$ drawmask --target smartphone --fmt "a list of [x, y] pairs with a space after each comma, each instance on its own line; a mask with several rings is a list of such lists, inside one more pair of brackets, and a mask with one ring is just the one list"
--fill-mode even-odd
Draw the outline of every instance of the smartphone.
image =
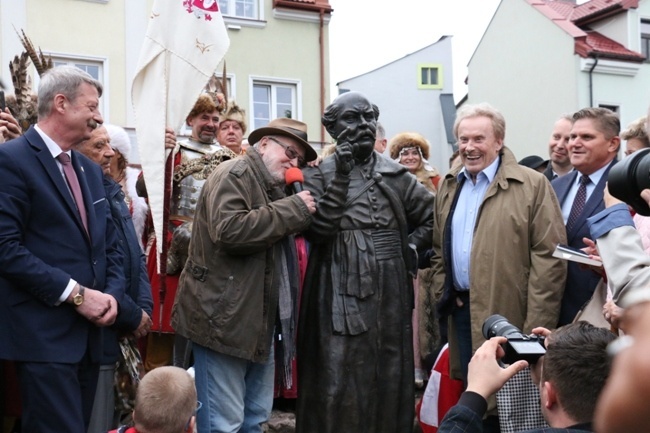
[[0, 110], [4, 112], [6, 107], [5, 95], [4, 90], [0, 90]]
[[553, 254], [553, 257], [585, 264], [594, 266], [598, 267], [602, 267], [602, 262], [594, 259], [590, 258], [591, 257], [582, 250], [565, 245], [559, 244], [556, 248]]

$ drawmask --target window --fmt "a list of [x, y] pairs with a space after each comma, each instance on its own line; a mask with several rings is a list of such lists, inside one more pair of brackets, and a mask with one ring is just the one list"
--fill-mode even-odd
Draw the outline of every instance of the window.
[[74, 66], [85, 71], [95, 79], [103, 83], [103, 78], [100, 73], [101, 65], [99, 64], [81, 63], [73, 61], [69, 61], [57, 60], [53, 59], [53, 65], [56, 66], [67, 65]]
[[607, 104], [599, 104], [598, 107], [607, 109], [615, 113], [619, 113], [619, 106], [615, 105]]
[[423, 89], [442, 89], [442, 66], [438, 64], [423, 64], [418, 66], [418, 88]]
[[641, 30], [641, 53], [646, 57], [645, 62], [650, 64], [650, 20], [642, 20], [640, 28]]
[[259, 0], [219, 0], [219, 5], [222, 15], [242, 18], [255, 19], [259, 19], [259, 14], [258, 10]]
[[287, 83], [253, 82], [253, 125], [252, 130], [265, 126], [273, 119], [280, 117], [297, 118], [296, 107], [296, 94], [297, 90], [295, 84]]
[[105, 59], [103, 59], [92, 57], [71, 57], [64, 55], [53, 53], [49, 54], [45, 53], [51, 57], [54, 66], [67, 65], [76, 67], [83, 70], [103, 85], [103, 93], [100, 99], [100, 104], [99, 109], [106, 122], [109, 122], [108, 113], [108, 91], [109, 93], [108, 84], [104, 78], [105, 68], [106, 70]]

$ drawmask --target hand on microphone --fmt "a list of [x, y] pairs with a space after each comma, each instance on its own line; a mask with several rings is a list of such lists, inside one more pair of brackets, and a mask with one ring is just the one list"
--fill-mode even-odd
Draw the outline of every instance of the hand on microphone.
[[309, 191], [304, 190], [296, 194], [299, 197], [303, 200], [307, 207], [310, 213], [313, 214], [316, 212], [316, 204], [314, 199]]
[[315, 201], [310, 192], [304, 190], [302, 185], [304, 178], [302, 171], [296, 167], [292, 167], [287, 170], [285, 174], [285, 180], [287, 185], [292, 187], [297, 196], [298, 196], [303, 200], [307, 207], [310, 213], [315, 213], [316, 209]]

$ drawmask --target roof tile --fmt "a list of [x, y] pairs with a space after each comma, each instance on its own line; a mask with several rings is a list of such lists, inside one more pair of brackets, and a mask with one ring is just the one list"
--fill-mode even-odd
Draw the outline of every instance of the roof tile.
[[601, 57], [632, 61], [641, 61], [645, 58], [642, 54], [628, 49], [619, 43], [585, 27], [586, 23], [612, 13], [638, 7], [638, 0], [591, 0], [580, 5], [570, 0], [526, 0], [530, 5], [548, 18], [575, 39], [575, 53], [585, 58], [596, 55]]
[[636, 61], [642, 62], [646, 57], [637, 52], [628, 49], [617, 42], [595, 31], [587, 31], [586, 37], [580, 38], [576, 38], [576, 43], [575, 47], [576, 53], [584, 57], [596, 55], [600, 57]]

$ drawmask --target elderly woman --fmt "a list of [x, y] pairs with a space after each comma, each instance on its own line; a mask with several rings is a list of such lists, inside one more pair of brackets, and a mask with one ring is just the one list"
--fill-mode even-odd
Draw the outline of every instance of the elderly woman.
[[391, 158], [408, 169], [411, 174], [415, 175], [419, 182], [425, 186], [430, 191], [435, 194], [437, 190], [437, 185], [440, 179], [439, 172], [434, 168], [430, 166], [428, 162], [430, 146], [426, 139], [420, 134], [411, 132], [404, 132], [393, 137], [390, 143], [390, 154]]
[[130, 139], [126, 131], [122, 128], [118, 126], [109, 124], [104, 124], [110, 138], [110, 144], [115, 154], [111, 161], [110, 176], [122, 186], [126, 201], [132, 216], [133, 222], [141, 246], [144, 250], [144, 233], [148, 210], [148, 206], [145, 199], [139, 196], [136, 192], [136, 184], [140, 171], [134, 168], [128, 167], [128, 159], [131, 152], [131, 146]]

